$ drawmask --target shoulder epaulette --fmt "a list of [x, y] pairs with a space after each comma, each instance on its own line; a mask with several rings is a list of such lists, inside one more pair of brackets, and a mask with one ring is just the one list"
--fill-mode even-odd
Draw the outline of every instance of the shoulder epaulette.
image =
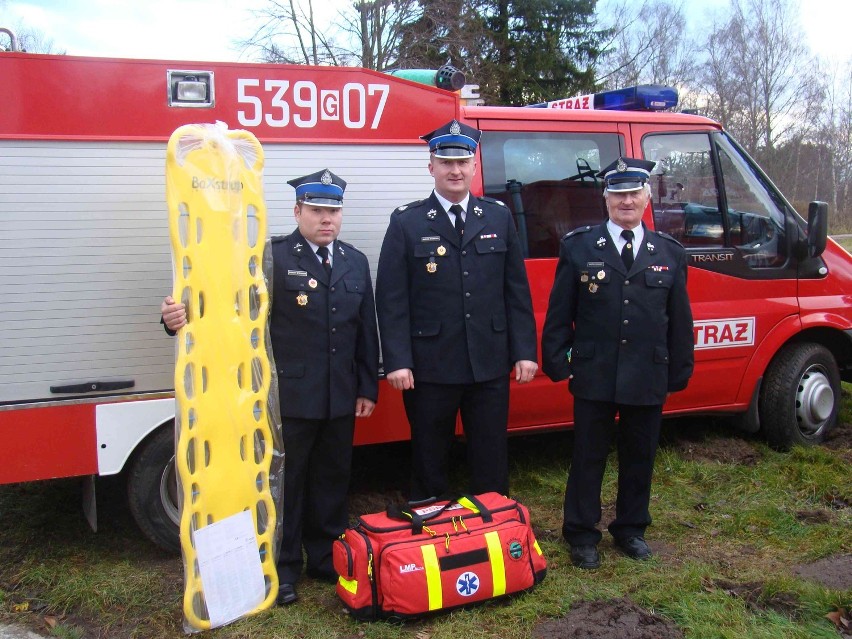
[[479, 199], [487, 202], [496, 204], [500, 206], [505, 207], [507, 206], [506, 203], [501, 200], [496, 199], [488, 196], [480, 196]]
[[276, 243], [284, 241], [290, 236], [288, 235], [277, 235], [271, 237], [270, 240], [272, 243]]
[[677, 239], [665, 232], [659, 231], [654, 231], [657, 235], [675, 243], [676, 244], [680, 246], [682, 246], [682, 245]]
[[571, 231], [564, 235], [562, 239], [567, 239], [575, 235], [588, 232], [593, 228], [591, 225], [586, 225], [588, 226], [579, 227]]
[[364, 253], [356, 247], [349, 243], [339, 239], [336, 239], [337, 244], [345, 246], [347, 249], [359, 254], [364, 255]]
[[417, 200], [400, 206], [395, 209], [393, 213], [400, 213], [408, 209], [416, 207], [422, 205], [425, 200]]

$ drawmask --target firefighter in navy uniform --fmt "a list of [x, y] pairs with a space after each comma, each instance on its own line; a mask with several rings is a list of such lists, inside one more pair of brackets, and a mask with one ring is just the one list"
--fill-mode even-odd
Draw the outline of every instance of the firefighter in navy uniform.
[[525, 267], [514, 223], [509, 210], [497, 200], [475, 197], [468, 192], [477, 166], [474, 157], [481, 131], [454, 121], [422, 137], [430, 148], [429, 169], [436, 186], [429, 198], [399, 207], [392, 213], [381, 251], [377, 275], [376, 297], [384, 367], [390, 385], [403, 392], [404, 405], [411, 430], [413, 463], [410, 499], [416, 501], [439, 496], [449, 491], [448, 468], [457, 415], [461, 415], [467, 442], [467, 457], [471, 492], [508, 492], [507, 432], [510, 370], [519, 384], [531, 381], [537, 369], [535, 324]]
[[[278, 603], [284, 605], [297, 601], [295, 585], [302, 571], [304, 546], [309, 576], [328, 581], [336, 579], [332, 561], [332, 543], [348, 524], [347, 494], [349, 485], [355, 417], [369, 417], [377, 401], [379, 348], [372, 285], [367, 257], [352, 246], [337, 239], [341, 227], [343, 196], [346, 183], [327, 169], [289, 182], [296, 190], [295, 216], [298, 228], [289, 235], [272, 238], [271, 247], [273, 262], [270, 337], [277, 370], [285, 459], [282, 504], [282, 534], [278, 562], [279, 590]], [[168, 328], [176, 330], [186, 321], [182, 305], [163, 303], [163, 317]]]
[[606, 461], [612, 441], [617, 440], [618, 464], [618, 492], [615, 519], [607, 526], [618, 548], [630, 558], [645, 559], [652, 555], [643, 535], [651, 520], [648, 508], [654, 459], [658, 443], [663, 405], [669, 393], [685, 389], [693, 369], [693, 325], [686, 284], [687, 272], [684, 248], [670, 236], [647, 229], [641, 220], [650, 198], [649, 176], [654, 162], [622, 157], [601, 172], [609, 220], [597, 227], [584, 227], [567, 234], [561, 241], [560, 254], [542, 335], [542, 368], [553, 381], [568, 379], [574, 399], [574, 447], [564, 501], [563, 535], [571, 547], [572, 562], [580, 568], [597, 568], [600, 562], [597, 545], [602, 536], [596, 526], [601, 516], [600, 492]]

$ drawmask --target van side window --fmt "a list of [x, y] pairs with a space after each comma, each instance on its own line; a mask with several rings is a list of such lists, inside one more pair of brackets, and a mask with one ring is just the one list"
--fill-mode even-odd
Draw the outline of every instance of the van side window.
[[657, 163], [651, 175], [652, 205], [656, 230], [668, 233], [687, 247], [722, 247], [724, 243], [724, 227], [719, 205], [719, 190], [713, 167], [710, 140], [708, 134], [672, 134], [668, 135], [650, 135], [643, 139], [643, 151], [645, 158]]
[[560, 237], [579, 226], [597, 224], [606, 219], [606, 211], [602, 196], [602, 183], [595, 173], [622, 155], [623, 139], [614, 133], [507, 132], [485, 131], [480, 142], [485, 195], [503, 201], [512, 211], [522, 241], [526, 233], [527, 258], [558, 257]]
[[755, 166], [725, 134], [680, 133], [647, 135], [642, 143], [645, 158], [657, 162], [651, 177], [652, 201], [655, 229], [672, 235], [687, 248], [735, 250], [737, 263], [753, 269], [781, 267], [787, 263], [783, 200]]

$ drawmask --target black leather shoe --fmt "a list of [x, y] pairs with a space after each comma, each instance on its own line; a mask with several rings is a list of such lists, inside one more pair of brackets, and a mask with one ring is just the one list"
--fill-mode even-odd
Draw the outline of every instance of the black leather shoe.
[[285, 606], [294, 603], [298, 600], [298, 596], [294, 584], [285, 583], [280, 585], [276, 603], [280, 606]]
[[600, 565], [600, 557], [595, 545], [571, 545], [571, 559], [574, 566], [583, 569], [597, 569]]
[[635, 536], [624, 539], [616, 539], [615, 544], [624, 554], [633, 559], [640, 560], [650, 559], [653, 553], [642, 536]]

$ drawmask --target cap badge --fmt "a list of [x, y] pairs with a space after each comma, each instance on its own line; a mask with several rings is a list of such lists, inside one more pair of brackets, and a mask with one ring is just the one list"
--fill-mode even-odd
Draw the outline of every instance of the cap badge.
[[308, 282], [308, 286], [311, 288], [316, 288], [318, 283], [317, 284], [317, 280], [313, 278], [310, 278]]
[[455, 120], [452, 121], [450, 128], [450, 133], [453, 135], [458, 135], [461, 133], [461, 129], [459, 123]]
[[429, 220], [434, 220], [438, 212], [434, 209], [432, 209], [428, 211], [426, 215]]
[[330, 173], [327, 169], [325, 171], [321, 177], [321, 183], [326, 186], [331, 185], [333, 181]]
[[619, 158], [619, 159], [616, 165], [616, 170], [619, 172], [625, 172], [628, 168], [626, 163], [623, 158]]
[[606, 240], [604, 237], [600, 237], [596, 242], [597, 247], [601, 247], [605, 245], [606, 244]]
[[483, 211], [480, 207], [476, 206], [473, 209], [474, 214], [479, 218], [483, 217]]
[[303, 292], [302, 292], [297, 295], [296, 300], [299, 306], [306, 306], [308, 303], [308, 296]]
[[440, 256], [444, 256], [446, 253], [446, 249], [443, 245], [439, 245], [436, 250], [437, 254]]

